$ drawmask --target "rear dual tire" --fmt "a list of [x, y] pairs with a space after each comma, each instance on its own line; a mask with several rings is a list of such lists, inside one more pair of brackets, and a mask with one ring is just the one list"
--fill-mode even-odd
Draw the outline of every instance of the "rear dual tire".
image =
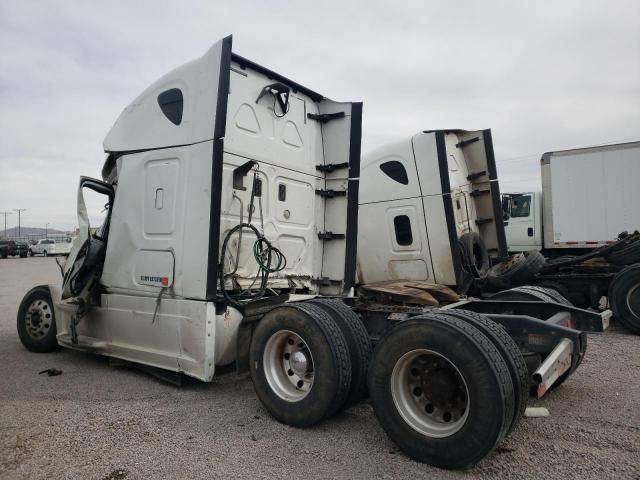
[[486, 335], [500, 353], [506, 364], [513, 384], [515, 406], [508, 432], [509, 433], [514, 429], [521, 419], [526, 409], [528, 401], [530, 380], [526, 363], [519, 348], [515, 342], [509, 335], [506, 330], [486, 316], [471, 311], [459, 309], [442, 310], [441, 315], [457, 318], [469, 323]]
[[340, 329], [348, 347], [351, 365], [351, 384], [348, 395], [342, 408], [348, 408], [364, 398], [367, 394], [367, 376], [372, 353], [371, 343], [366, 329], [359, 316], [340, 300], [318, 298], [305, 302], [319, 307], [333, 319]]
[[257, 396], [272, 416], [282, 423], [299, 428], [309, 427], [336, 413], [345, 403], [350, 393], [352, 371], [349, 349], [344, 336], [337, 322], [319, 306], [301, 302], [275, 308], [266, 314], [259, 322], [253, 334], [250, 349], [251, 376]]
[[453, 469], [468, 467], [478, 462], [498, 445], [512, 425], [515, 406], [512, 380], [504, 358], [488, 337], [468, 321], [450, 316], [427, 314], [403, 322], [394, 327], [379, 343], [375, 349], [369, 374], [369, 389], [375, 413], [388, 436], [406, 453], [414, 459], [439, 467]]

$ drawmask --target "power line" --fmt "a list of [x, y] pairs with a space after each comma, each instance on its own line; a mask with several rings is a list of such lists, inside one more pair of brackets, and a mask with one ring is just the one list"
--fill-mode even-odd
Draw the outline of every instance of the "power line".
[[13, 210], [18, 212], [19, 217], [18, 226], [18, 237], [22, 236], [21, 235], [21, 212], [25, 211], [26, 209], [22, 208], [24, 209], [13, 209]]
[[9, 212], [3, 211], [5, 212], [0, 212], [0, 214], [4, 214], [4, 236], [6, 239], [7, 234], [6, 219], [7, 215], [13, 214], [11, 213], [13, 212]]

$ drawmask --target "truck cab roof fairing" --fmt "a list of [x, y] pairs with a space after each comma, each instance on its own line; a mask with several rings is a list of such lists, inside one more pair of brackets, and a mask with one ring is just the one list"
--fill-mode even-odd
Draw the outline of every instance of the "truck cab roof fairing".
[[[193, 144], [213, 139], [219, 78], [219, 73], [222, 67], [223, 50], [225, 39], [217, 42], [201, 57], [176, 68], [159, 79], [146, 89], [124, 109], [104, 139], [103, 145], [105, 152], [125, 152], [146, 150]], [[159, 98], [163, 93], [174, 90], [181, 91], [183, 101], [182, 114], [179, 125], [169, 119], [163, 109], [163, 97]]]
[[[223, 48], [231, 48], [232, 35], [217, 42], [201, 57], [176, 68], [159, 79], [146, 89], [124, 109], [106, 136], [103, 142], [104, 151], [108, 153], [131, 152], [165, 148], [193, 144], [214, 139], [220, 73], [221, 69], [231, 67], [222, 63], [228, 63], [229, 57], [241, 67], [255, 70], [274, 80], [287, 84], [295, 92], [303, 93], [315, 101], [324, 100], [324, 96], [292, 81], [281, 75], [236, 54], [224, 55]], [[178, 100], [181, 104], [179, 112], [174, 111]]]

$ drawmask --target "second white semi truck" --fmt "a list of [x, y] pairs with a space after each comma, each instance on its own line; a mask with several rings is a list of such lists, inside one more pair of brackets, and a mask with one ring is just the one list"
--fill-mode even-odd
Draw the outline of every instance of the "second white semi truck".
[[[624, 230], [633, 231], [640, 227], [640, 190], [636, 187], [640, 172], [640, 142], [546, 154], [542, 158], [543, 197], [534, 193], [500, 194], [490, 131], [441, 130], [420, 132], [409, 138], [388, 144], [363, 156], [360, 192], [360, 220], [358, 250], [359, 283], [383, 282], [405, 285], [445, 284], [463, 293], [514, 301], [528, 299], [568, 299], [576, 305], [601, 310], [610, 305], [620, 321], [632, 331], [640, 332], [640, 233], [619, 234]], [[507, 261], [508, 250], [518, 252]]]

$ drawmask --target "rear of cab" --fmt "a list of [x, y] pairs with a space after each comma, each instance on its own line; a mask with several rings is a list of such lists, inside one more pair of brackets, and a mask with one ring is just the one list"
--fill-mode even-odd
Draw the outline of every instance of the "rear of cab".
[[[220, 300], [221, 289], [247, 289], [255, 282], [256, 263], [250, 250], [255, 239], [250, 233], [243, 234], [239, 259], [234, 259], [239, 239], [235, 236], [224, 266], [219, 264], [222, 240], [230, 229], [252, 216], [254, 225], [283, 252], [287, 260], [286, 269], [269, 276], [268, 289], [339, 295], [349, 291], [355, 279], [355, 253], [361, 112], [361, 103], [336, 103], [232, 52], [232, 40], [230, 36], [216, 43], [203, 57], [177, 68], [150, 86], [123, 111], [103, 142], [108, 156], [102, 171], [103, 181], [82, 177], [78, 194], [79, 233], [67, 264], [72, 266], [87, 241], [102, 248], [98, 296], [84, 319], [74, 326], [72, 319], [77, 312], [78, 297], [89, 298], [88, 290], [74, 294], [59, 292], [56, 313], [59, 343], [210, 380], [217, 365], [229, 364], [235, 360], [237, 331], [244, 315]], [[103, 194], [109, 207], [102, 225], [92, 225], [84, 196], [87, 189]], [[325, 241], [326, 232], [336, 234], [331, 242]], [[328, 164], [339, 164], [339, 169], [324, 168]], [[224, 285], [219, 281], [223, 269]]]

